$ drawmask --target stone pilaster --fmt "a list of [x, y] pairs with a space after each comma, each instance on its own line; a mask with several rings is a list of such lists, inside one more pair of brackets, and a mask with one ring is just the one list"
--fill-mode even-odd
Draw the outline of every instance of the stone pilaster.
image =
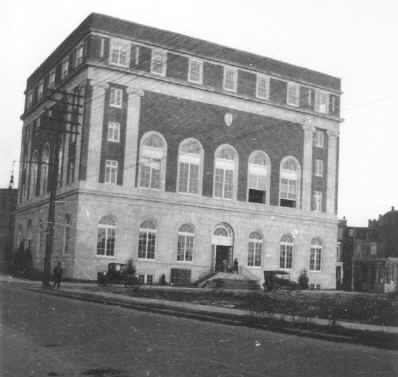
[[100, 166], [103, 124], [104, 118], [105, 95], [108, 85], [91, 79], [92, 90], [91, 103], [92, 110], [90, 120], [90, 129], [88, 146], [87, 165], [87, 182], [98, 182]]
[[327, 196], [326, 209], [327, 213], [334, 214], [335, 212], [336, 185], [337, 163], [337, 142], [338, 130], [328, 130], [328, 152], [327, 175]]
[[135, 186], [136, 171], [138, 163], [137, 158], [138, 139], [139, 121], [140, 115], [141, 97], [145, 94], [141, 89], [133, 88], [127, 88], [128, 100], [127, 116], [126, 131], [125, 161], [124, 172], [124, 177], [123, 181], [126, 188], [134, 188]]
[[311, 120], [303, 124], [304, 136], [303, 161], [302, 186], [302, 209], [307, 211], [311, 210], [312, 183], [312, 169], [313, 163], [312, 159], [313, 149], [313, 135], [315, 130], [313, 125], [311, 124]]

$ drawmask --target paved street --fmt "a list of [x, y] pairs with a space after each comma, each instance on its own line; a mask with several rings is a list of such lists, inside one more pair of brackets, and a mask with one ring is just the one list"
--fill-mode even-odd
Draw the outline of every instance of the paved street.
[[4, 376], [93, 376], [97, 377], [184, 376], [260, 376], [265, 377], [272, 376], [322, 376], [367, 376], [378, 377], [398, 375], [398, 352], [342, 343], [336, 343], [242, 327], [237, 327], [138, 311], [129, 309], [44, 295], [3, 283], [0, 287], [2, 308], [2, 337], [1, 368]]

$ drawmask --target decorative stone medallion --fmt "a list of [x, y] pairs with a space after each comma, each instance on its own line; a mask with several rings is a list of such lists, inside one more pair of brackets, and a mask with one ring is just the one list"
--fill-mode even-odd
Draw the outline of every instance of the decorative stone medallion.
[[228, 125], [228, 127], [232, 125], [233, 118], [233, 114], [231, 113], [226, 113], [224, 117], [224, 120], [227, 127]]

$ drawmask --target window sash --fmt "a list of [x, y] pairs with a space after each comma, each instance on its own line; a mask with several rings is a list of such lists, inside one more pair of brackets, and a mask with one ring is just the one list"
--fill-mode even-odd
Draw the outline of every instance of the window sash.
[[280, 268], [287, 269], [291, 269], [292, 267], [293, 247], [293, 245], [289, 243], [281, 243], [280, 248]]
[[261, 261], [262, 253], [263, 241], [261, 240], [251, 240], [249, 241], [248, 250], [248, 266], [253, 267], [261, 267]]
[[315, 161], [315, 175], [318, 177], [323, 177], [323, 160], [317, 159]]
[[310, 256], [310, 271], [320, 271], [321, 269], [321, 254], [322, 248], [320, 247], [311, 247]]
[[152, 50], [151, 65], [151, 73], [159, 74], [164, 76], [166, 74], [167, 62], [167, 55], [166, 51], [160, 50], [154, 50], [156, 49]]
[[298, 188], [296, 180], [281, 178], [280, 198], [282, 199], [293, 200], [297, 201], [298, 192], [297, 188]]
[[292, 106], [299, 106], [299, 98], [300, 100], [299, 91], [299, 85], [292, 83], [288, 83], [287, 88], [287, 104], [288, 104]]
[[323, 148], [324, 146], [324, 142], [325, 136], [323, 131], [321, 131], [317, 130], [315, 133], [315, 143], [316, 147]]
[[185, 162], [180, 162], [179, 167], [179, 192], [198, 194], [199, 190], [199, 165]]
[[113, 184], [117, 184], [118, 162], [116, 161], [110, 160], [106, 160], [105, 165], [105, 183]]
[[224, 70], [224, 81], [223, 86], [225, 90], [233, 91], [236, 92], [237, 88], [237, 74], [238, 74], [237, 70], [225, 67]]
[[122, 89], [118, 88], [111, 88], [110, 93], [110, 106], [115, 107], [121, 108], [122, 107], [123, 93]]
[[140, 229], [139, 235], [138, 254], [138, 258], [143, 259], [154, 259], [155, 257], [156, 235], [156, 231], [152, 230], [148, 230]]
[[314, 210], [317, 211], [321, 211], [322, 209], [322, 192], [316, 191], [314, 193]]
[[110, 122], [108, 125], [108, 141], [113, 142], [120, 142], [120, 123], [116, 122]]
[[318, 94], [318, 112], [323, 113], [327, 113], [328, 111], [329, 98], [329, 94], [328, 93], [319, 91]]
[[115, 226], [109, 225], [104, 225], [100, 224], [98, 227], [97, 240], [97, 255], [108, 256], [114, 256], [115, 250], [115, 237], [116, 233], [115, 230]]
[[194, 59], [190, 59], [189, 62], [189, 68], [188, 81], [192, 82], [193, 83], [197, 83], [201, 84], [203, 80], [203, 62], [199, 60]]
[[256, 86], [256, 95], [258, 98], [267, 99], [269, 98], [269, 81], [270, 81], [268, 76], [257, 75]]
[[193, 251], [194, 235], [189, 233], [179, 233], [178, 237], [177, 250], [177, 261], [180, 261], [191, 262], [192, 260]]
[[140, 187], [157, 189], [161, 188], [161, 159], [150, 158], [142, 156], [140, 162]]

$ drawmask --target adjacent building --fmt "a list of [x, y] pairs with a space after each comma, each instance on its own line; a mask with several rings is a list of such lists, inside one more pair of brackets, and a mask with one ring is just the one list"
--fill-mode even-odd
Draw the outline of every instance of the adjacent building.
[[73, 133], [64, 134], [60, 154], [58, 193], [56, 207], [56, 239], [53, 260], [62, 262], [69, 277], [91, 280], [111, 262], [123, 262], [132, 258], [142, 279], [148, 284], [157, 282], [163, 274], [168, 280], [183, 276], [187, 281], [193, 281], [238, 259], [241, 272], [262, 280], [264, 270], [285, 269], [295, 280], [302, 270], [307, 270], [311, 285], [320, 288], [336, 288], [337, 197], [341, 82], [338, 78], [268, 58], [182, 35], [98, 14], [91, 14], [27, 79], [21, 158], [20, 185], [16, 221], [17, 235], [31, 241], [35, 266], [40, 269], [43, 263], [48, 205], [48, 181], [53, 159], [52, 131], [54, 125], [48, 112], [49, 101], [47, 95], [52, 88], [84, 97], [75, 101], [83, 108], [69, 104], [68, 127]]
[[343, 288], [347, 290], [378, 292], [387, 292], [396, 291], [398, 286], [398, 211], [393, 208], [382, 216], [381, 214], [377, 220], [369, 220], [368, 227], [359, 227], [347, 226], [347, 221], [344, 219], [340, 221], [339, 228], [339, 241], [344, 269]]

